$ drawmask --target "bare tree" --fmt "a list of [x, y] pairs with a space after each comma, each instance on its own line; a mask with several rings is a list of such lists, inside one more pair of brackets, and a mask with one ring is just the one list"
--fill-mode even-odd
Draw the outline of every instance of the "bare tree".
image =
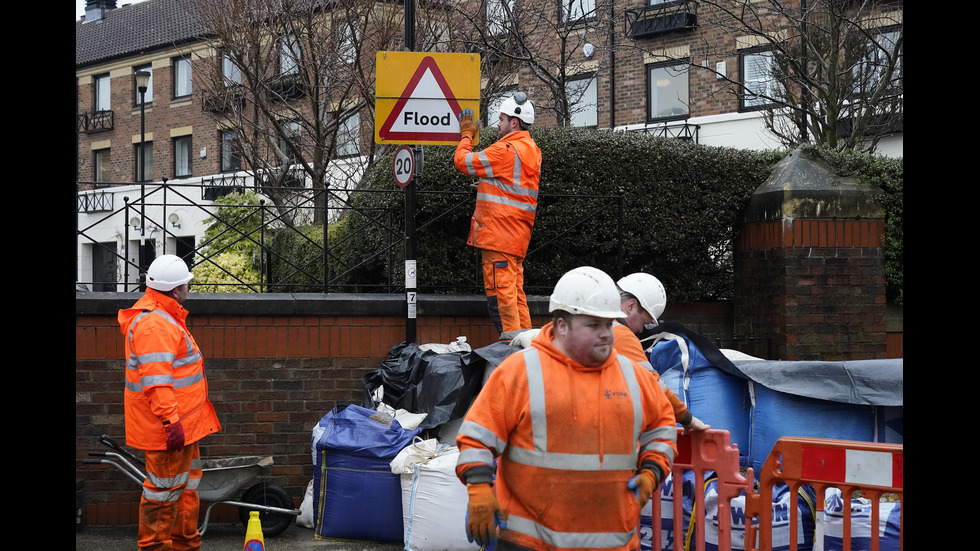
[[[289, 187], [335, 188], [351, 186], [376, 162], [380, 152], [369, 131], [374, 119], [374, 75], [375, 51], [392, 48], [400, 37], [404, 19], [398, 4], [378, 4], [372, 0], [193, 0], [196, 15], [214, 43], [216, 59], [201, 72], [205, 105], [220, 126], [226, 128], [244, 170], [248, 170], [290, 223], [289, 204], [302, 194]], [[322, 220], [324, 200], [317, 203], [317, 220]]]
[[720, 71], [715, 76], [724, 83], [725, 90], [736, 95], [744, 105], [754, 105], [763, 111], [767, 128], [786, 146], [813, 143], [843, 150], [851, 149], [874, 151], [883, 134], [902, 129], [903, 111], [903, 2], [892, 0], [799, 0], [788, 2], [773, 0], [701, 0], [702, 29], [723, 28], [732, 36], [741, 37], [743, 50], [732, 50], [732, 44], [703, 43], [704, 58], [713, 53], [719, 56], [747, 55], [744, 74], [735, 79]]
[[520, 75], [520, 82], [535, 103], [536, 119], [552, 117], [559, 125], [570, 125], [574, 117], [596, 107], [594, 96], [599, 77], [609, 69], [606, 54], [611, 45], [610, 25], [612, 0], [517, 0], [456, 0], [453, 11], [455, 38], [471, 51], [481, 52], [481, 75], [484, 81], [482, 110], [486, 113], [492, 104], [511, 92]]

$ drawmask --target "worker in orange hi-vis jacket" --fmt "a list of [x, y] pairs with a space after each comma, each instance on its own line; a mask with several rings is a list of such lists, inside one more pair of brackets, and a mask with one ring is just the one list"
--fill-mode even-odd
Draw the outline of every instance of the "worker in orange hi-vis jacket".
[[127, 445], [144, 451], [146, 472], [139, 512], [138, 544], [140, 549], [196, 550], [201, 548], [201, 536], [197, 527], [199, 507], [198, 485], [202, 477], [199, 440], [221, 428], [214, 408], [208, 398], [208, 387], [201, 351], [186, 326], [187, 311], [182, 306], [189, 292], [189, 283], [193, 276], [182, 259], [174, 255], [164, 255], [155, 259], [147, 269], [145, 294], [130, 308], [118, 311], [118, 319], [125, 342], [126, 367], [124, 405]]
[[[626, 276], [617, 281], [621, 296], [620, 308], [627, 315], [616, 320], [613, 327], [615, 342], [614, 346], [617, 352], [628, 357], [653, 373], [659, 380], [637, 335], [647, 327], [656, 325], [666, 306], [666, 294], [663, 284], [655, 277], [649, 274], [638, 272]], [[685, 432], [690, 430], [697, 431], [705, 430], [711, 427], [692, 414], [681, 400], [662, 382], [660, 384], [672, 406], [676, 420], [684, 427]]]
[[527, 348], [509, 356], [495, 369], [467, 413], [456, 438], [460, 451], [456, 472], [469, 494], [466, 531], [469, 538], [482, 546], [494, 542], [498, 550], [524, 550], [597, 549], [621, 551], [639, 549], [639, 517], [641, 508], [670, 471], [676, 451], [676, 428], [672, 408], [652, 373], [613, 350], [612, 323], [622, 316], [619, 292], [612, 278], [597, 268], [581, 267], [564, 274], [557, 283], [549, 301], [554, 320], [543, 327]]
[[480, 249], [482, 270], [490, 315], [502, 339], [510, 339], [520, 332], [531, 328], [530, 316], [524, 289], [523, 262], [530, 240], [536, 212], [542, 157], [541, 152], [527, 130], [534, 121], [534, 105], [522, 91], [503, 101], [500, 110], [497, 141], [481, 151], [473, 152], [473, 142], [479, 127], [479, 121], [473, 121], [473, 113], [468, 108], [459, 114], [461, 137], [454, 156], [456, 170], [478, 177], [476, 205], [472, 218], [467, 244]]

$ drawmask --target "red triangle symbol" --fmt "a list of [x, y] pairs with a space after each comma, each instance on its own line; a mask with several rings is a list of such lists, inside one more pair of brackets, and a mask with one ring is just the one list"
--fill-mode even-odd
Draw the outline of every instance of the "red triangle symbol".
[[[427, 55], [420, 63], [416, 71], [380, 129], [379, 134], [380, 139], [401, 141], [412, 140], [456, 142], [460, 139], [457, 118], [462, 110], [434, 58]], [[449, 110], [443, 114], [407, 112], [398, 126], [399, 118], [403, 113], [409, 101], [414, 99], [431, 100], [446, 100]], [[427, 73], [430, 74], [441, 93], [441, 97], [414, 98], [415, 91]], [[449, 124], [454, 130], [446, 130], [447, 115]], [[397, 125], [400, 129], [392, 129]]]

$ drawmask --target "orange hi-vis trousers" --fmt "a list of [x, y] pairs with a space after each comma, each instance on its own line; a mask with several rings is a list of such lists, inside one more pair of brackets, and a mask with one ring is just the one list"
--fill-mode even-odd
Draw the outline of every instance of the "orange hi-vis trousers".
[[145, 481], [139, 511], [139, 523], [138, 544], [140, 549], [167, 551], [201, 550], [201, 536], [197, 526], [200, 502], [197, 490], [202, 474], [199, 446], [196, 442], [184, 447], [182, 451], [174, 452], [147, 450], [145, 454], [147, 477]]
[[482, 267], [488, 304], [488, 311], [502, 338], [511, 338], [521, 330], [531, 328], [529, 309], [523, 287], [524, 282], [522, 258], [509, 254], [482, 249]]

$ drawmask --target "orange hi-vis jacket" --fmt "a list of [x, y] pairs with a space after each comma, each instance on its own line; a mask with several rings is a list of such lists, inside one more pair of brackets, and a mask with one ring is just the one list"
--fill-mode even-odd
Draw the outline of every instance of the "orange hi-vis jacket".
[[467, 244], [482, 249], [512, 254], [522, 258], [526, 256], [536, 212], [542, 157], [541, 152], [527, 131], [515, 131], [507, 134], [480, 152], [473, 152], [472, 140], [467, 138], [461, 139], [455, 152], [454, 165], [460, 171], [479, 178], [476, 203]]
[[460, 451], [456, 469], [458, 478], [469, 483], [489, 482], [497, 458], [495, 489], [497, 500], [507, 516], [506, 529], [501, 528], [498, 538], [538, 550], [576, 549], [631, 550], [639, 548], [639, 504], [628, 484], [639, 468], [656, 464], [661, 469], [661, 480], [669, 473], [676, 451], [676, 428], [672, 410], [653, 374], [614, 352], [598, 367], [585, 367], [566, 356], [553, 345], [553, 324], [545, 325], [529, 347], [508, 357], [493, 372], [466, 415], [456, 438]]
[[679, 397], [675, 394], [659, 379], [659, 375], [654, 370], [638, 338], [627, 325], [616, 320], [613, 324], [614, 346], [615, 350], [638, 364], [652, 373], [656, 377], [668, 400], [671, 403], [676, 421], [683, 425], [690, 424], [693, 415]]
[[132, 307], [118, 311], [118, 320], [125, 339], [126, 377], [124, 404], [127, 445], [141, 450], [166, 450], [165, 420], [171, 423], [181, 422], [185, 436], [185, 444], [191, 444], [221, 428], [214, 408], [208, 399], [208, 388], [201, 352], [186, 326], [187, 310], [170, 297], [148, 288], [145, 295]]

